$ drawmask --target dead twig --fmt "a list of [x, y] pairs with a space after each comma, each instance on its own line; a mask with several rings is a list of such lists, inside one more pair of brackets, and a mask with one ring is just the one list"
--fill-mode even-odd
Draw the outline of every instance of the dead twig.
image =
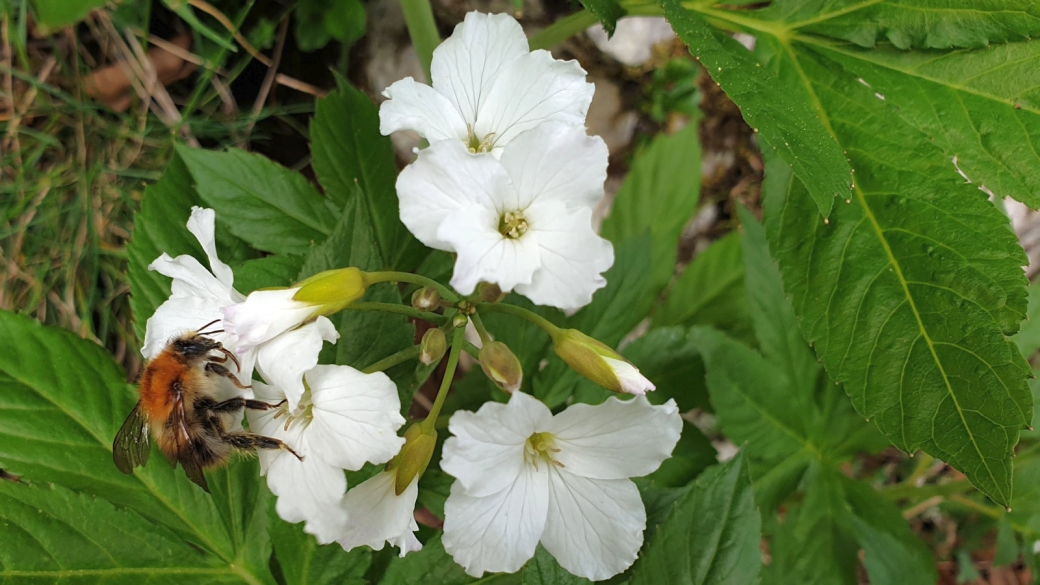
[[278, 35], [274, 52], [274, 59], [269, 67], [259, 92], [254, 102], [251, 113], [252, 114], [245, 131], [247, 141], [255, 124], [262, 111], [265, 104], [273, 87], [283, 53], [288, 30], [289, 18], [285, 17], [279, 25]]

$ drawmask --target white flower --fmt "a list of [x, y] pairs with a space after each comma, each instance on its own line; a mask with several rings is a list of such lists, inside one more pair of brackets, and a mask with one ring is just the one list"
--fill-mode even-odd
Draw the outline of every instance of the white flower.
[[[170, 298], [160, 306], [147, 322], [142, 354], [147, 360], [156, 356], [173, 338], [224, 318], [224, 311], [247, 299], [233, 287], [234, 278], [230, 267], [218, 258], [215, 246], [215, 215], [213, 210], [193, 207], [187, 226], [207, 254], [212, 272], [190, 255], [183, 255], [171, 259], [165, 252], [148, 267], [173, 279]], [[236, 354], [242, 367], [236, 374], [243, 384], [250, 384], [255, 365], [267, 381], [284, 389], [293, 409], [304, 390], [302, 380], [303, 373], [315, 366], [323, 341], [336, 342], [339, 333], [325, 316], [293, 330], [286, 331], [284, 312], [270, 310], [271, 303], [267, 303], [268, 317], [277, 320], [272, 330], [277, 329], [276, 333], [246, 346], [239, 346], [239, 337], [231, 334], [226, 322], [218, 328], [224, 331], [208, 335]]]
[[[295, 409], [286, 405], [267, 411], [247, 410], [250, 427], [257, 434], [281, 440], [303, 457], [302, 461], [286, 450], [258, 449], [262, 475], [267, 475], [269, 488], [278, 497], [276, 509], [280, 517], [289, 522], [306, 521], [305, 529], [323, 543], [335, 541], [346, 527], [347, 513], [342, 504], [347, 485], [343, 470], [358, 470], [367, 462], [385, 463], [397, 453], [404, 441], [395, 431], [405, 422], [399, 412], [400, 404], [395, 384], [384, 373], [364, 374], [350, 367], [320, 365], [307, 372], [304, 377], [309, 388]], [[275, 405], [287, 396], [281, 389], [254, 381], [254, 392], [258, 399]]]
[[432, 87], [417, 83], [410, 77], [397, 81], [384, 91], [387, 101], [380, 107], [380, 130], [384, 135], [401, 130], [414, 130], [432, 144], [444, 140], [461, 143], [473, 152], [490, 152], [499, 157], [500, 149], [523, 132], [534, 128], [544, 121], [556, 121], [583, 127], [595, 87], [585, 81], [586, 73], [575, 61], [557, 61], [545, 50], [530, 51], [524, 32], [516, 20], [505, 14], [489, 15], [471, 11], [449, 37], [434, 50], [431, 66]]
[[445, 441], [441, 468], [456, 478], [445, 506], [444, 547], [468, 574], [479, 577], [485, 572], [515, 572], [533, 555], [539, 541], [567, 572], [593, 580], [603, 580], [623, 571], [632, 564], [641, 545], [646, 516], [638, 490], [629, 478], [653, 472], [670, 454], [680, 436], [682, 424], [674, 401], [654, 407], [641, 396], [624, 403], [612, 397], [600, 405], [577, 404], [554, 416], [545, 405], [528, 395], [516, 392], [507, 404], [486, 403], [475, 413], [461, 411], [452, 416], [448, 427], [454, 436]]
[[601, 139], [585, 135], [584, 129], [548, 122], [514, 139], [504, 151], [500, 160], [487, 156], [473, 156], [457, 141], [440, 142], [421, 152], [417, 161], [402, 171], [397, 180], [401, 219], [417, 238], [429, 247], [458, 253], [451, 284], [462, 294], [471, 294], [480, 280], [496, 284], [504, 291], [516, 290], [536, 303], [574, 310], [590, 302], [594, 291], [606, 285], [601, 273], [613, 264], [612, 244], [596, 235], [591, 224], [592, 207], [602, 199], [607, 163], [607, 148]]
[[343, 505], [350, 518], [350, 523], [338, 539], [339, 544], [346, 550], [365, 545], [380, 551], [385, 543], [398, 547], [402, 557], [409, 552], [421, 550], [422, 545], [413, 533], [419, 529], [413, 515], [418, 494], [418, 475], [399, 496], [395, 492], [396, 470], [381, 472], [350, 490], [346, 495]]

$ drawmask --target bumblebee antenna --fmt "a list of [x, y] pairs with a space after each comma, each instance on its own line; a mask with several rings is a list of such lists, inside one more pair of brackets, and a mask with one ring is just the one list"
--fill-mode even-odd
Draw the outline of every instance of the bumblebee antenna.
[[206, 329], [215, 324], [220, 322], [222, 319], [215, 319], [202, 327], [195, 332], [199, 335], [208, 335], [218, 333], [222, 333], [223, 331], [222, 329], [213, 331], [211, 332], [207, 332]]

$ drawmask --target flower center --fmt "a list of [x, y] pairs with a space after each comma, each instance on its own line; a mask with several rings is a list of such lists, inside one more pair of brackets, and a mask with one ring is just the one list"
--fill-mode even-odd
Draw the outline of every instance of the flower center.
[[471, 125], [467, 124], [468, 132], [467, 149], [472, 153], [486, 153], [491, 151], [494, 146], [495, 133], [493, 132], [481, 137], [476, 136]]
[[557, 453], [561, 450], [555, 447], [555, 441], [551, 433], [545, 432], [532, 434], [525, 443], [524, 452], [525, 462], [531, 464], [537, 469], [539, 460], [545, 461], [562, 468], [564, 464], [554, 459], [553, 454]]
[[289, 407], [287, 402], [283, 402], [277, 409], [274, 415], [275, 420], [285, 415], [284, 431], [288, 431], [291, 425], [296, 422], [300, 422], [305, 427], [310, 425], [314, 418], [313, 411], [313, 403], [311, 397], [311, 392], [305, 381], [305, 391], [296, 409], [290, 412]]
[[499, 232], [504, 236], [513, 239], [517, 239], [524, 235], [529, 230], [529, 225], [525, 217], [521, 211], [511, 211], [504, 214], [500, 219]]

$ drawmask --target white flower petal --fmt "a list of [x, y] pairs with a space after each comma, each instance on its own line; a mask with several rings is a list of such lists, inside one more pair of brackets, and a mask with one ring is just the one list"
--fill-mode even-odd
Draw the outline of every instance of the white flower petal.
[[466, 123], [473, 124], [496, 79], [506, 66], [527, 53], [529, 48], [525, 34], [517, 21], [506, 14], [484, 14], [477, 12], [469, 12], [462, 23], [456, 26], [451, 36], [439, 45], [433, 52], [431, 67], [432, 86], [454, 105]]
[[383, 471], [348, 491], [343, 503], [350, 520], [345, 532], [338, 538], [339, 544], [348, 551], [358, 546], [366, 545], [375, 550], [382, 550], [385, 542], [398, 547], [402, 557], [409, 552], [422, 549], [422, 545], [413, 534], [419, 529], [413, 515], [418, 492], [418, 479], [413, 480], [400, 496], [395, 494], [396, 471]]
[[463, 209], [476, 205], [487, 207], [503, 193], [510, 193], [512, 188], [506, 171], [494, 157], [470, 154], [463, 143], [453, 140], [439, 142], [420, 152], [418, 160], [404, 169], [398, 176], [396, 186], [400, 202], [400, 219], [418, 239], [428, 246], [441, 250], [454, 251], [451, 245], [438, 238], [438, 229], [446, 217]]
[[391, 84], [382, 94], [390, 99], [382, 103], [379, 110], [380, 122], [380, 132], [385, 135], [402, 130], [413, 130], [432, 143], [448, 139], [465, 142], [469, 136], [466, 122], [450, 100], [429, 86], [415, 82], [410, 76]]
[[641, 395], [633, 400], [622, 401], [613, 396], [600, 405], [574, 404], [554, 417], [547, 431], [552, 434], [559, 452], [554, 454], [554, 459], [565, 465], [564, 469], [569, 473], [593, 479], [620, 479], [647, 475], [657, 469], [661, 463], [670, 456], [680, 436], [683, 424], [673, 399], [660, 406], [653, 406]]
[[199, 297], [219, 301], [225, 305], [240, 301], [243, 297], [218, 279], [195, 258], [189, 255], [181, 255], [175, 258], [171, 258], [165, 253], [151, 263], [148, 268], [173, 279], [171, 286], [172, 297]]
[[449, 422], [449, 431], [453, 434], [444, 443], [441, 469], [457, 479], [457, 483], [470, 495], [479, 497], [499, 492], [516, 479], [524, 466], [524, 446], [531, 435], [548, 427], [552, 419], [552, 414], [544, 404], [523, 392], [515, 392], [507, 404], [487, 402], [476, 412], [458, 411], [453, 414]]
[[538, 50], [522, 56], [503, 68], [493, 84], [478, 112], [474, 129], [476, 136], [482, 137], [494, 132], [495, 146], [504, 146], [523, 132], [530, 130], [547, 121], [557, 121], [583, 128], [590, 103], [595, 89], [593, 84], [586, 82], [586, 73], [576, 61], [557, 61], [548, 51]]
[[[157, 308], [155, 312], [146, 322], [145, 340], [141, 350], [143, 357], [150, 360], [157, 355], [175, 338], [188, 332], [195, 331], [221, 316], [222, 301], [196, 296], [172, 297]], [[223, 334], [210, 335], [214, 340], [224, 342], [227, 336]]]
[[379, 464], [389, 461], [400, 449], [405, 440], [395, 432], [406, 422], [399, 412], [401, 407], [395, 384], [382, 372], [366, 374], [347, 366], [318, 365], [306, 373], [306, 380], [311, 389], [313, 420], [307, 431], [312, 435], [311, 445], [327, 463], [349, 470], [358, 470], [367, 462]]
[[284, 391], [291, 410], [295, 410], [304, 392], [303, 374], [315, 367], [324, 341], [335, 342], [339, 337], [332, 323], [324, 316], [317, 318], [314, 322], [284, 333], [257, 347], [257, 367], [266, 381]]
[[548, 518], [541, 542], [548, 552], [553, 555], [562, 567], [571, 573], [595, 581], [604, 580], [625, 570], [633, 563], [642, 544], [646, 518], [645, 510], [637, 488], [631, 480], [592, 480], [571, 474], [550, 465]]
[[562, 202], [568, 207], [595, 207], [604, 196], [604, 182], [607, 176], [608, 152], [606, 145], [601, 138], [587, 135], [583, 126], [577, 126], [556, 122], [547, 122], [530, 131], [521, 134], [502, 150], [501, 163], [506, 169], [520, 198], [519, 209], [526, 209], [536, 198]]
[[232, 269], [218, 258], [215, 245], [215, 210], [193, 206], [190, 218], [187, 223], [187, 228], [197, 239], [207, 255], [213, 275], [228, 289], [233, 289], [234, 279]]
[[645, 395], [646, 392], [655, 390], [656, 386], [645, 377], [641, 373], [635, 366], [623, 360], [617, 360], [603, 356], [603, 360], [608, 364], [618, 378], [621, 384], [623, 392], [635, 395]]
[[283, 520], [294, 523], [306, 521], [305, 531], [315, 536], [319, 543], [326, 544], [332, 542], [341, 535], [347, 524], [347, 512], [342, 506], [342, 500], [347, 487], [343, 470], [327, 464], [317, 457], [309, 456], [306, 440], [302, 445], [293, 446], [305, 459], [301, 461], [287, 451], [278, 451], [267, 469], [268, 486], [277, 497], [276, 511]]
[[240, 351], [247, 351], [267, 341], [288, 330], [296, 327], [311, 317], [315, 311], [315, 306], [294, 300], [293, 297], [300, 288], [254, 291], [243, 302], [223, 307], [223, 327]]
[[529, 284], [535, 271], [540, 267], [540, 252], [537, 235], [530, 232], [516, 239], [505, 237], [497, 230], [501, 215], [486, 208], [471, 207], [457, 211], [445, 218], [438, 231], [438, 239], [449, 243], [457, 254], [451, 285], [462, 295], [471, 294], [480, 281], [497, 284], [504, 291], [508, 292], [520, 284]]
[[591, 208], [564, 209], [562, 203], [553, 201], [538, 201], [525, 212], [531, 230], [537, 234], [540, 248], [541, 268], [534, 273], [530, 284], [516, 285], [515, 290], [537, 304], [554, 306], [566, 310], [577, 309], [590, 303], [594, 292], [607, 284], [601, 273], [610, 268], [614, 260], [613, 248], [610, 242], [596, 235], [591, 226]]
[[479, 497], [468, 495], [459, 481], [453, 484], [445, 504], [445, 516], [443, 542], [445, 549], [471, 576], [480, 577], [485, 572], [516, 572], [533, 556], [546, 524], [546, 512], [548, 507], [547, 466], [524, 465], [516, 479], [497, 493]]

